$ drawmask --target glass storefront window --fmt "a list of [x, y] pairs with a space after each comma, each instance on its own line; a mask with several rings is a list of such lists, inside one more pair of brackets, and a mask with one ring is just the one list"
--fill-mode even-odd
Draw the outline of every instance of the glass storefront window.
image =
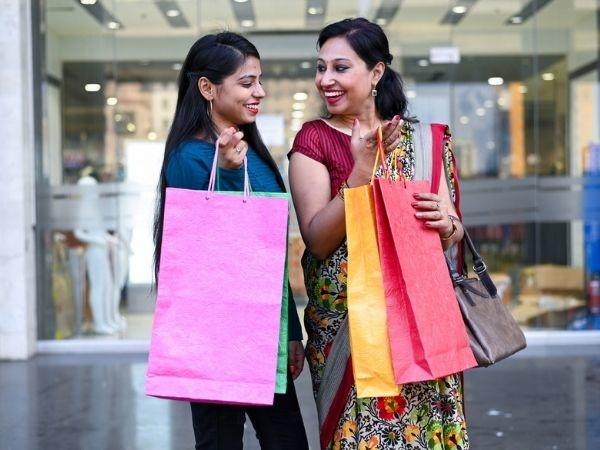
[[[503, 2], [488, 0], [473, 1], [461, 17], [451, 15], [454, 1], [398, 2], [398, 8], [380, 9], [377, 2], [360, 2], [358, 6], [331, 0], [324, 15], [310, 15], [298, 1], [283, 9], [268, 0], [254, 0], [251, 18], [242, 17], [236, 2], [206, 2], [179, 0], [169, 14], [158, 2], [147, 0], [117, 0], [90, 2], [47, 0], [43, 4], [41, 84], [43, 139], [38, 176], [40, 290], [38, 313], [39, 339], [97, 338], [148, 339], [153, 308], [151, 232], [156, 183], [177, 94], [176, 77], [189, 46], [199, 35], [224, 29], [245, 33], [261, 50], [266, 95], [258, 125], [282, 172], [287, 168], [286, 153], [303, 122], [322, 115], [325, 111], [314, 87], [316, 35], [324, 24], [349, 16], [364, 15], [381, 23], [389, 37], [394, 58], [393, 67], [403, 73], [411, 112], [424, 122], [448, 122], [453, 132], [453, 146], [461, 172], [465, 219], [512, 308], [524, 326], [564, 328], [585, 312], [588, 284], [595, 276], [584, 249], [593, 245], [594, 218], [584, 212], [585, 174], [590, 172], [599, 144], [598, 7], [594, 2], [575, 0], [546, 2], [528, 18], [517, 15], [529, 1]], [[290, 243], [292, 285], [302, 306], [303, 287], [299, 259], [303, 246], [295, 222]], [[549, 288], [531, 289], [531, 282], [543, 286], [545, 270], [557, 270], [580, 285], [560, 294]]]

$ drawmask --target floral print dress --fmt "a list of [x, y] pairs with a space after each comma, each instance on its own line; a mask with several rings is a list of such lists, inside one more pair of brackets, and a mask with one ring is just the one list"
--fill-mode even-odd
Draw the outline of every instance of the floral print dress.
[[[357, 398], [355, 386], [351, 389], [332, 441], [327, 446], [328, 450], [400, 449], [405, 450], [465, 450], [469, 448], [463, 405], [461, 373], [436, 380], [403, 385], [399, 396], [375, 398]], [[319, 261], [306, 252], [302, 259], [305, 280], [309, 301], [305, 311], [305, 324], [308, 335], [306, 352], [313, 382], [314, 393], [317, 394], [328, 354], [333, 340], [347, 313], [347, 247], [345, 241], [328, 259]], [[399, 169], [408, 180], [414, 178], [414, 164], [413, 125], [406, 124], [397, 163], [389, 166]], [[446, 173], [454, 174], [449, 133], [445, 140], [444, 158]], [[450, 196], [455, 197], [454, 179], [449, 177]], [[392, 175], [396, 177], [400, 174], [396, 172]]]

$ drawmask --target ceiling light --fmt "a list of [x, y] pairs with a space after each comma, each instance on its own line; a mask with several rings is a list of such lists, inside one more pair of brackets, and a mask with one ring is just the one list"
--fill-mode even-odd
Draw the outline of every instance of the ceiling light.
[[115, 30], [120, 28], [120, 24], [119, 23], [114, 21], [111, 21], [107, 23], [107, 27], [110, 29]]
[[147, 136], [148, 139], [151, 140], [155, 140], [157, 139], [157, 135], [156, 132], [152, 131], [150, 131]]
[[421, 59], [418, 61], [418, 65], [421, 67], [427, 67], [429, 65], [429, 61], [426, 59]]
[[113, 106], [117, 105], [118, 101], [119, 100], [115, 97], [108, 97], [106, 100], [106, 104], [109, 106]]
[[482, 107], [478, 108], [477, 108], [475, 112], [476, 112], [476, 115], [481, 117], [485, 115], [486, 113], [486, 112], [485, 108], [480, 108]]
[[555, 79], [555, 75], [553, 73], [549, 72], [547, 73], [543, 73], [542, 75], [542, 79], [546, 81], [552, 81]]
[[304, 112], [302, 111], [293, 111], [291, 114], [291, 116], [295, 119], [302, 119], [304, 116]]
[[169, 9], [171, 10], [167, 10], [165, 14], [167, 16], [172, 18], [177, 17], [181, 15], [181, 13], [179, 10], [175, 9]]
[[523, 23], [523, 21], [522, 17], [518, 16], [514, 16], [509, 19], [512, 24], [519, 24]]
[[254, 20], [246, 19], [248, 20], [243, 20], [240, 22], [242, 27], [250, 27], [254, 25]]
[[379, 25], [382, 26], [386, 25], [387, 23], [387, 19], [383, 18], [377, 18], [375, 22]]
[[127, 124], [126, 127], [127, 130], [132, 133], [136, 130], [136, 128], [135, 124], [134, 124], [130, 122], [130, 123]]
[[304, 92], [298, 92], [293, 95], [293, 99], [296, 101], [303, 101], [307, 100], [308, 96], [308, 94]]
[[96, 83], [90, 83], [85, 85], [85, 91], [90, 92], [97, 92], [101, 89], [101, 85]]
[[505, 84], [504, 83], [504, 79], [501, 77], [490, 77], [488, 80], [488, 84], [493, 86], [497, 86]]
[[302, 63], [301, 61], [300, 67], [303, 69], [310, 69], [312, 66], [310, 62], [308, 61], [303, 61]]
[[506, 99], [503, 97], [499, 97], [497, 101], [497, 104], [502, 107], [506, 106]]
[[308, 14], [313, 15], [323, 14], [324, 11], [323, 8], [319, 7], [311, 7], [307, 9]]
[[114, 120], [117, 122], [120, 122], [122, 120], [122, 116], [121, 114], [117, 114], [114, 116]]
[[487, 100], [484, 102], [484, 106], [487, 108], [492, 108], [494, 106], [494, 102], [491, 100]]
[[460, 123], [464, 125], [467, 125], [469, 122], [469, 118], [466, 116], [461, 116], [459, 119]]
[[92, 5], [96, 4], [97, 0], [80, 0], [80, 3], [83, 5]]
[[295, 110], [303, 110], [306, 108], [306, 104], [301, 102], [295, 102], [297, 103], [293, 103], [292, 108]]
[[522, 84], [519, 88], [519, 92], [522, 94], [526, 94], [528, 91], [528, 90], [527, 86], [523, 85]]
[[459, 5], [452, 7], [452, 12], [454, 12], [456, 14], [463, 14], [467, 12], [467, 7], [465, 6]]
[[408, 90], [406, 93], [406, 97], [409, 98], [416, 98], [417, 94], [416, 95], [416, 91], [412, 90]]
[[248, 1], [249, 0], [234, 0], [234, 2], [239, 3], [244, 3]]
[[172, 69], [176, 71], [178, 71], [182, 69], [182, 64], [180, 63], [176, 63], [172, 65]]

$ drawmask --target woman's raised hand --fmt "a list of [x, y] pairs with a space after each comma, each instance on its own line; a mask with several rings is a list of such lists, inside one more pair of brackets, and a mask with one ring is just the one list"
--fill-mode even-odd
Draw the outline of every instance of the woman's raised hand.
[[370, 181], [377, 151], [376, 134], [377, 136], [377, 128], [368, 132], [363, 136], [361, 136], [359, 119], [355, 119], [352, 127], [351, 146], [351, 151], [354, 161], [354, 166], [351, 174], [348, 180], [348, 184], [352, 187], [366, 184]]
[[395, 150], [399, 145], [401, 141], [402, 137], [402, 127], [404, 122], [399, 115], [395, 115], [392, 119], [388, 121], [384, 121], [382, 127], [382, 139], [385, 153], [387, 154]]
[[229, 127], [222, 131], [219, 137], [219, 159], [218, 161], [219, 167], [227, 169], [238, 169], [242, 166], [248, 147], [247, 143], [243, 139], [243, 131], [237, 131], [234, 127]]
[[[348, 181], [350, 186], [363, 185], [368, 183], [372, 174], [377, 152], [377, 136], [378, 128], [369, 131], [363, 136], [360, 135], [360, 123], [358, 119], [355, 119], [352, 129], [351, 148], [351, 152], [354, 159], [354, 166], [353, 171]], [[390, 120], [383, 123], [382, 128], [382, 136], [385, 155], [397, 148], [401, 140], [403, 120], [397, 115]]]

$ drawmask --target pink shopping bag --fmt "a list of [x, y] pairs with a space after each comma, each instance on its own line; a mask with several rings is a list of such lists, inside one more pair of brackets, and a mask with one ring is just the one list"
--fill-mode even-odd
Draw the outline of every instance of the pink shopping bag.
[[388, 327], [396, 382], [400, 384], [435, 379], [465, 370], [477, 365], [468, 340], [467, 334], [448, 271], [439, 236], [436, 231], [425, 227], [414, 215], [413, 194], [428, 191], [430, 186], [428, 181], [394, 181], [382, 179], [374, 181], [379, 215], [385, 215], [388, 235], [385, 244], [392, 247], [389, 252], [393, 255], [394, 266], [389, 266], [390, 259], [382, 260], [384, 275], [393, 273], [393, 281], [398, 288], [387, 292], [399, 294], [386, 296], [388, 311]]
[[250, 194], [246, 169], [244, 194], [214, 192], [217, 156], [216, 151], [208, 191], [167, 188], [157, 297], [146, 380], [146, 395], [190, 401], [242, 404], [271, 405], [274, 399], [288, 223], [288, 194], [263, 196]]
[[[440, 180], [435, 175], [440, 168], [439, 164], [433, 164], [432, 182], [426, 181], [391, 180], [386, 166], [383, 162], [384, 177], [374, 180], [374, 194], [381, 262], [386, 298], [388, 317], [387, 321], [395, 380], [399, 384], [437, 379], [476, 366], [476, 361], [469, 345], [466, 331], [453, 289], [438, 233], [434, 230], [426, 228], [422, 222], [415, 217], [415, 211], [411, 204], [414, 200], [413, 194], [430, 191], [437, 192]], [[434, 158], [441, 153], [434, 147], [441, 142], [434, 138], [432, 153]], [[378, 151], [382, 153], [381, 132], [378, 136]]]

